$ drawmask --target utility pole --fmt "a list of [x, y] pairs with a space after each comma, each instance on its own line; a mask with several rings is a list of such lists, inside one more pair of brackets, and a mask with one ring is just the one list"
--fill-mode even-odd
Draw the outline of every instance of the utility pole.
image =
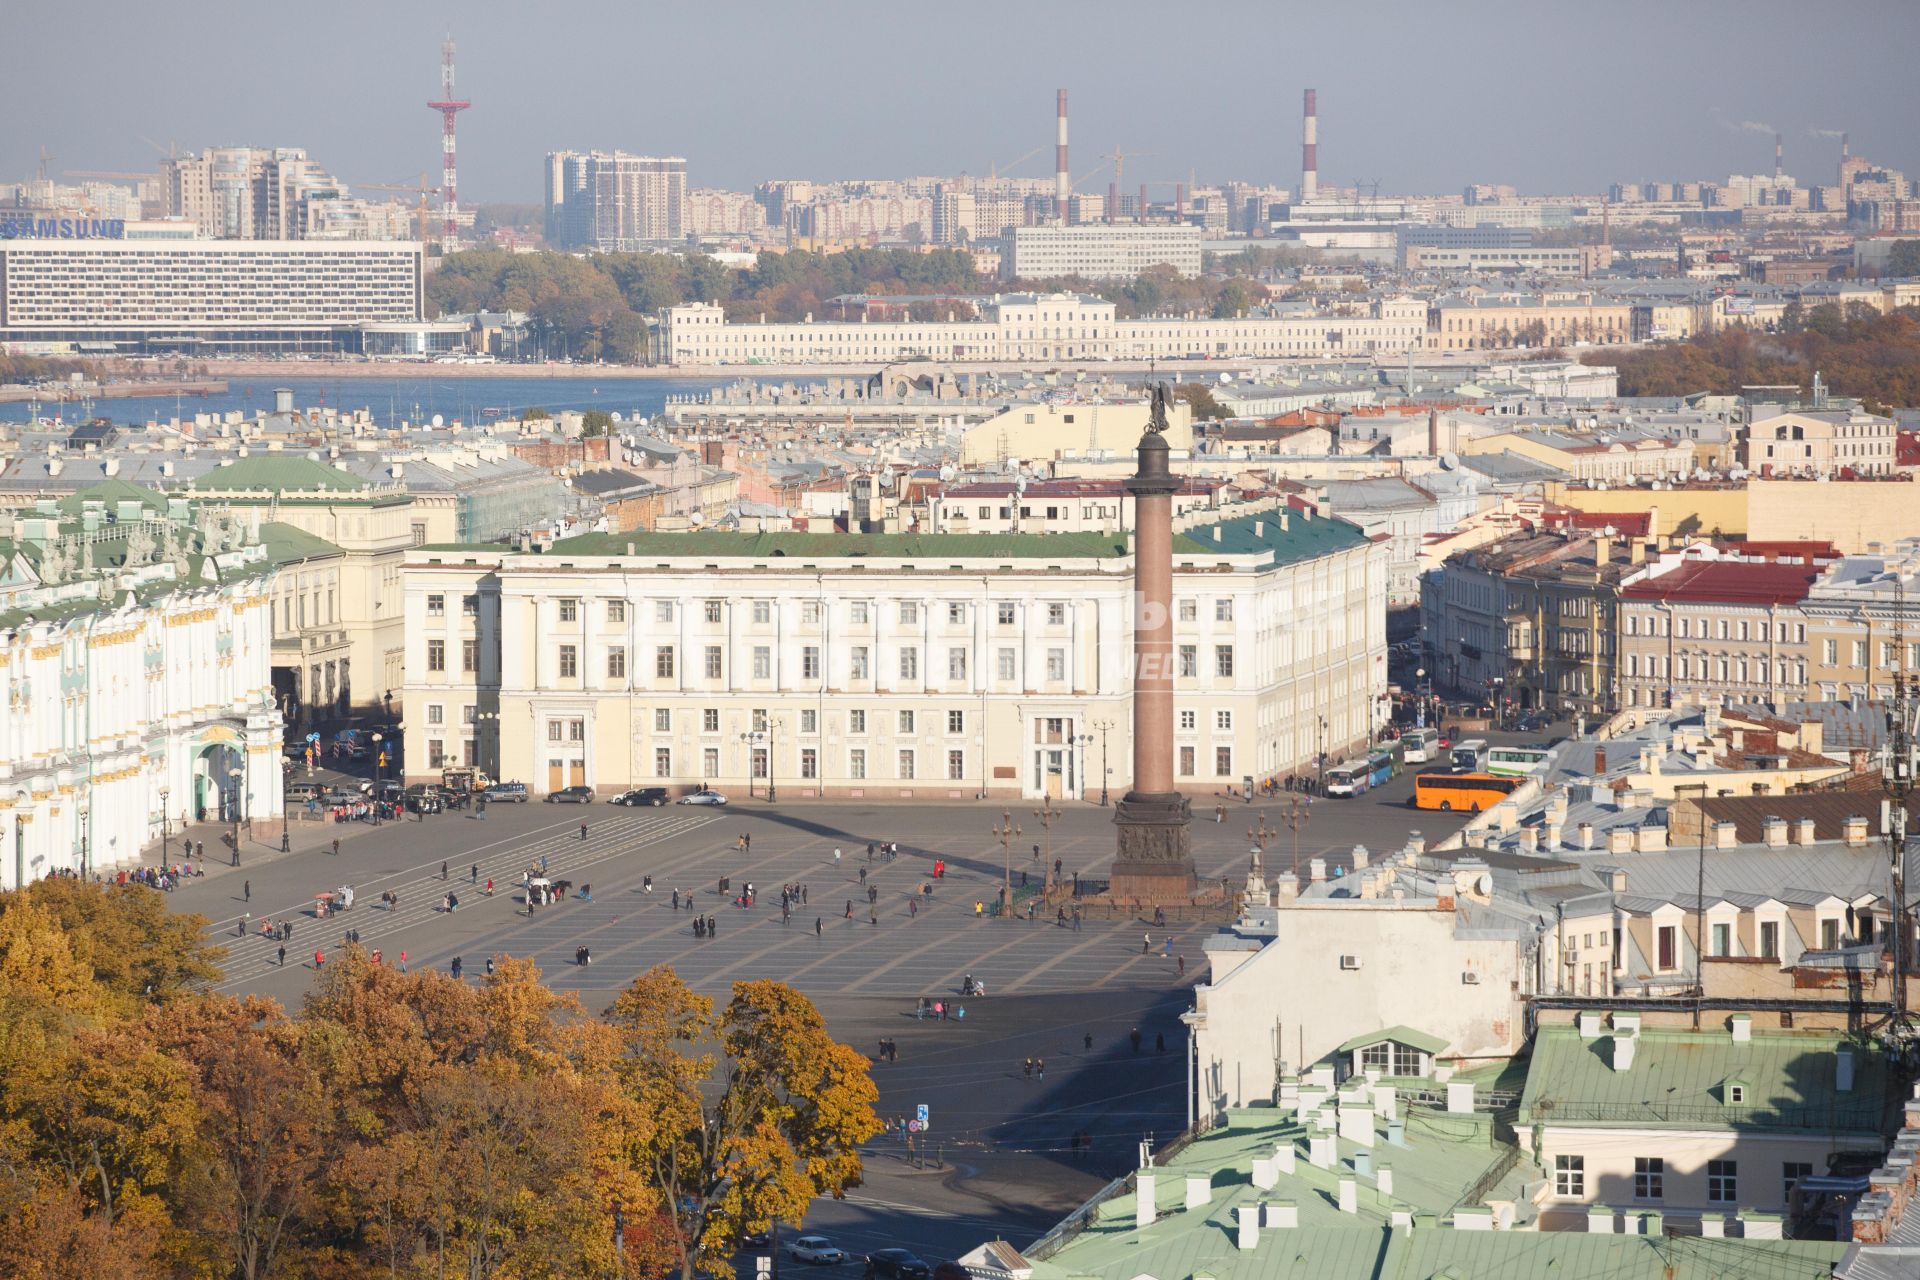
[[1001, 897], [1001, 911], [1004, 918], [1011, 918], [1011, 882], [1010, 878], [1012, 841], [1022, 836], [1022, 830], [1011, 817], [1010, 812], [1004, 811], [1000, 823], [990, 829], [990, 835], [1003, 845], [1004, 876]]

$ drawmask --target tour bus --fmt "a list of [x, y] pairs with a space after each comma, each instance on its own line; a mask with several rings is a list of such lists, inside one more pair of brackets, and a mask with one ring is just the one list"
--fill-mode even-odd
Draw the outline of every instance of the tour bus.
[[1324, 793], [1329, 796], [1340, 797], [1352, 797], [1366, 791], [1373, 785], [1374, 765], [1370, 760], [1360, 759], [1345, 762], [1328, 770], [1325, 776]]
[[1482, 773], [1436, 772], [1422, 772], [1416, 776], [1413, 806], [1420, 809], [1479, 812], [1499, 802], [1522, 784], [1519, 778]]
[[1431, 727], [1407, 729], [1400, 738], [1403, 761], [1408, 764], [1421, 764], [1430, 762], [1436, 749], [1438, 736], [1437, 730]]
[[1367, 760], [1371, 768], [1370, 785], [1375, 786], [1383, 785], [1392, 779], [1399, 770], [1393, 748], [1389, 745], [1373, 748], [1368, 753]]
[[1489, 746], [1486, 740], [1476, 738], [1457, 742], [1452, 748], [1450, 757], [1451, 767], [1455, 772], [1485, 772], [1488, 760]]
[[1490, 749], [1485, 768], [1487, 772], [1503, 775], [1525, 777], [1541, 772], [1546, 768], [1550, 748], [1535, 746], [1497, 746]]

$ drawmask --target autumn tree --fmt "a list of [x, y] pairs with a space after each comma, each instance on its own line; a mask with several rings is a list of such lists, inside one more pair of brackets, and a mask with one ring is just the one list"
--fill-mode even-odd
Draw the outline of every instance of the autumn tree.
[[735, 983], [731, 1002], [716, 1016], [712, 1000], [688, 988], [672, 969], [660, 965], [639, 976], [621, 993], [609, 1015], [623, 1046], [618, 1066], [623, 1091], [650, 1124], [631, 1133], [626, 1155], [652, 1195], [652, 1208], [671, 1216], [674, 1248], [683, 1280], [723, 1265], [749, 1231], [766, 1229], [775, 1217], [798, 1221], [815, 1195], [842, 1196], [862, 1175], [859, 1145], [881, 1128], [873, 1107], [877, 1097], [864, 1055], [832, 1039], [815, 1005], [789, 986], [771, 980]]

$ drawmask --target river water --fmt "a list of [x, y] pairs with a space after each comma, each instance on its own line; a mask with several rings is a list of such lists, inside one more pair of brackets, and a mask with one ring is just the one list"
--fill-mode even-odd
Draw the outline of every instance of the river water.
[[[656, 415], [670, 396], [698, 395], [738, 378], [720, 379], [494, 377], [329, 378], [323, 375], [230, 379], [228, 391], [214, 395], [97, 399], [91, 402], [91, 415], [122, 423], [162, 422], [199, 413], [258, 412], [272, 409], [276, 387], [292, 388], [297, 408], [368, 409], [381, 425], [428, 421], [436, 414], [448, 421], [515, 416], [528, 407], [543, 407], [551, 411], [600, 409], [620, 414], [623, 420]], [[72, 425], [84, 421], [89, 410], [77, 401], [41, 400], [37, 411], [42, 418], [62, 417]], [[33, 405], [25, 401], [0, 403], [0, 423], [29, 421]]]

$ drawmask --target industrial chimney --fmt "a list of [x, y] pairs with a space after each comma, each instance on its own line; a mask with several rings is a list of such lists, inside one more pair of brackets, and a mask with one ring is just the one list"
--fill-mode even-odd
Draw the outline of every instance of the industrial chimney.
[[1068, 164], [1068, 121], [1067, 90], [1059, 89], [1057, 95], [1056, 182], [1056, 217], [1063, 226], [1069, 222], [1069, 204], [1071, 192], [1071, 181]]
[[1783, 135], [1777, 132], [1776, 135], [1774, 177], [1777, 183], [1784, 175], [1783, 148]]
[[1302, 181], [1300, 197], [1302, 202], [1313, 202], [1317, 196], [1317, 90], [1309, 88], [1304, 91], [1304, 103], [1302, 145]]

